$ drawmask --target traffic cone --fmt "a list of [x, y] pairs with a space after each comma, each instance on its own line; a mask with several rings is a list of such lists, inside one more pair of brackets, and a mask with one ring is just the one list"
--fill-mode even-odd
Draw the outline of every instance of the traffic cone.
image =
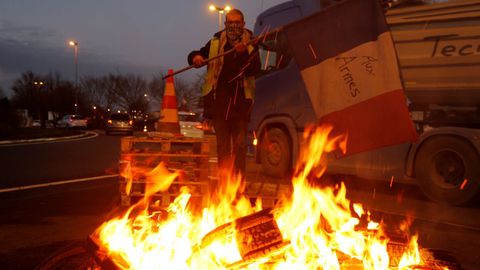
[[[180, 128], [178, 118], [178, 113], [177, 104], [174, 85], [174, 80], [173, 75], [167, 78], [165, 85], [164, 96], [162, 102], [160, 118], [157, 124], [157, 131], [167, 133], [180, 134]], [[169, 68], [168, 74], [173, 74], [173, 70]]]

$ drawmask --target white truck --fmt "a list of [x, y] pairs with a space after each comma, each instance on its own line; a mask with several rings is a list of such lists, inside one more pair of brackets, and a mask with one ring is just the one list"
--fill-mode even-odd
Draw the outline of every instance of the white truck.
[[[478, 198], [480, 187], [480, 111], [480, 0], [463, 0], [438, 3], [428, 3], [418, 1], [396, 1], [385, 13], [394, 41], [399, 61], [402, 78], [412, 118], [419, 132], [419, 140], [414, 143], [400, 144], [329, 161], [327, 172], [331, 174], [351, 175], [363, 178], [389, 180], [393, 177], [396, 181], [417, 183], [428, 197], [435, 201], [455, 205], [464, 204]], [[278, 35], [272, 36], [261, 45], [262, 73], [256, 78], [256, 100], [254, 104], [250, 129], [254, 130], [257, 138], [256, 159], [268, 175], [279, 177], [287, 175], [295, 164], [301, 144], [304, 127], [317, 121], [311, 102], [303, 84], [299, 70], [281, 31]], [[266, 28], [273, 29], [314, 13], [338, 1], [312, 0], [291, 0], [264, 11], [257, 18], [254, 31], [258, 36]]]

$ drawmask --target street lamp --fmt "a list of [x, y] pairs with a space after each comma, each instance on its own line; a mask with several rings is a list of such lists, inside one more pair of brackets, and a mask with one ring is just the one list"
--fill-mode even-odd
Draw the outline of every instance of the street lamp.
[[215, 5], [210, 5], [209, 8], [209, 10], [213, 11], [217, 11], [219, 16], [218, 18], [220, 19], [218, 21], [219, 25], [219, 29], [221, 32], [222, 28], [222, 14], [231, 10], [232, 9], [231, 6], [227, 5], [222, 8]]
[[35, 102], [34, 108], [35, 108], [38, 114], [38, 119], [39, 117], [41, 127], [45, 127], [45, 122], [43, 118], [42, 112], [43, 106], [42, 106], [44, 99], [44, 93], [38, 92], [41, 90], [45, 83], [42, 81], [33, 81], [32, 83], [37, 91], [33, 91], [32, 96], [34, 98]]
[[78, 113], [78, 98], [77, 94], [78, 80], [78, 42], [73, 40], [71, 40], [70, 42], [69, 40], [69, 45], [74, 48], [74, 57], [75, 75], [75, 115], [79, 114]]

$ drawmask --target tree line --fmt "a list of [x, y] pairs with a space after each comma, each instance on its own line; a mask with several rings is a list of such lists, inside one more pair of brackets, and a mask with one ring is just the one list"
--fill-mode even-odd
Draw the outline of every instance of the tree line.
[[[129, 113], [144, 114], [152, 110], [152, 106], [159, 109], [164, 93], [165, 82], [162, 78], [164, 74], [155, 75], [149, 79], [133, 74], [112, 73], [100, 76], [84, 76], [80, 78], [77, 86], [57, 73], [52, 73], [41, 75], [27, 70], [15, 79], [11, 88], [13, 93], [11, 99], [6, 101], [9, 107], [16, 110], [20, 109], [27, 110], [30, 117], [41, 121], [43, 125], [48, 119], [48, 114], [54, 117], [53, 121], [67, 114], [80, 114], [86, 116], [106, 115], [111, 111], [121, 110]], [[176, 78], [175, 85], [177, 104], [188, 110], [196, 110], [199, 104], [200, 88], [202, 80], [199, 76], [192, 84]]]

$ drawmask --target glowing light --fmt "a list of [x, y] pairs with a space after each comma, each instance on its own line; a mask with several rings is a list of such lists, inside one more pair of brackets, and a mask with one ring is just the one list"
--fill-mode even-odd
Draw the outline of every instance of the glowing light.
[[466, 185], [468, 181], [469, 180], [465, 179], [464, 180], [461, 185], [460, 188], [462, 191]]

